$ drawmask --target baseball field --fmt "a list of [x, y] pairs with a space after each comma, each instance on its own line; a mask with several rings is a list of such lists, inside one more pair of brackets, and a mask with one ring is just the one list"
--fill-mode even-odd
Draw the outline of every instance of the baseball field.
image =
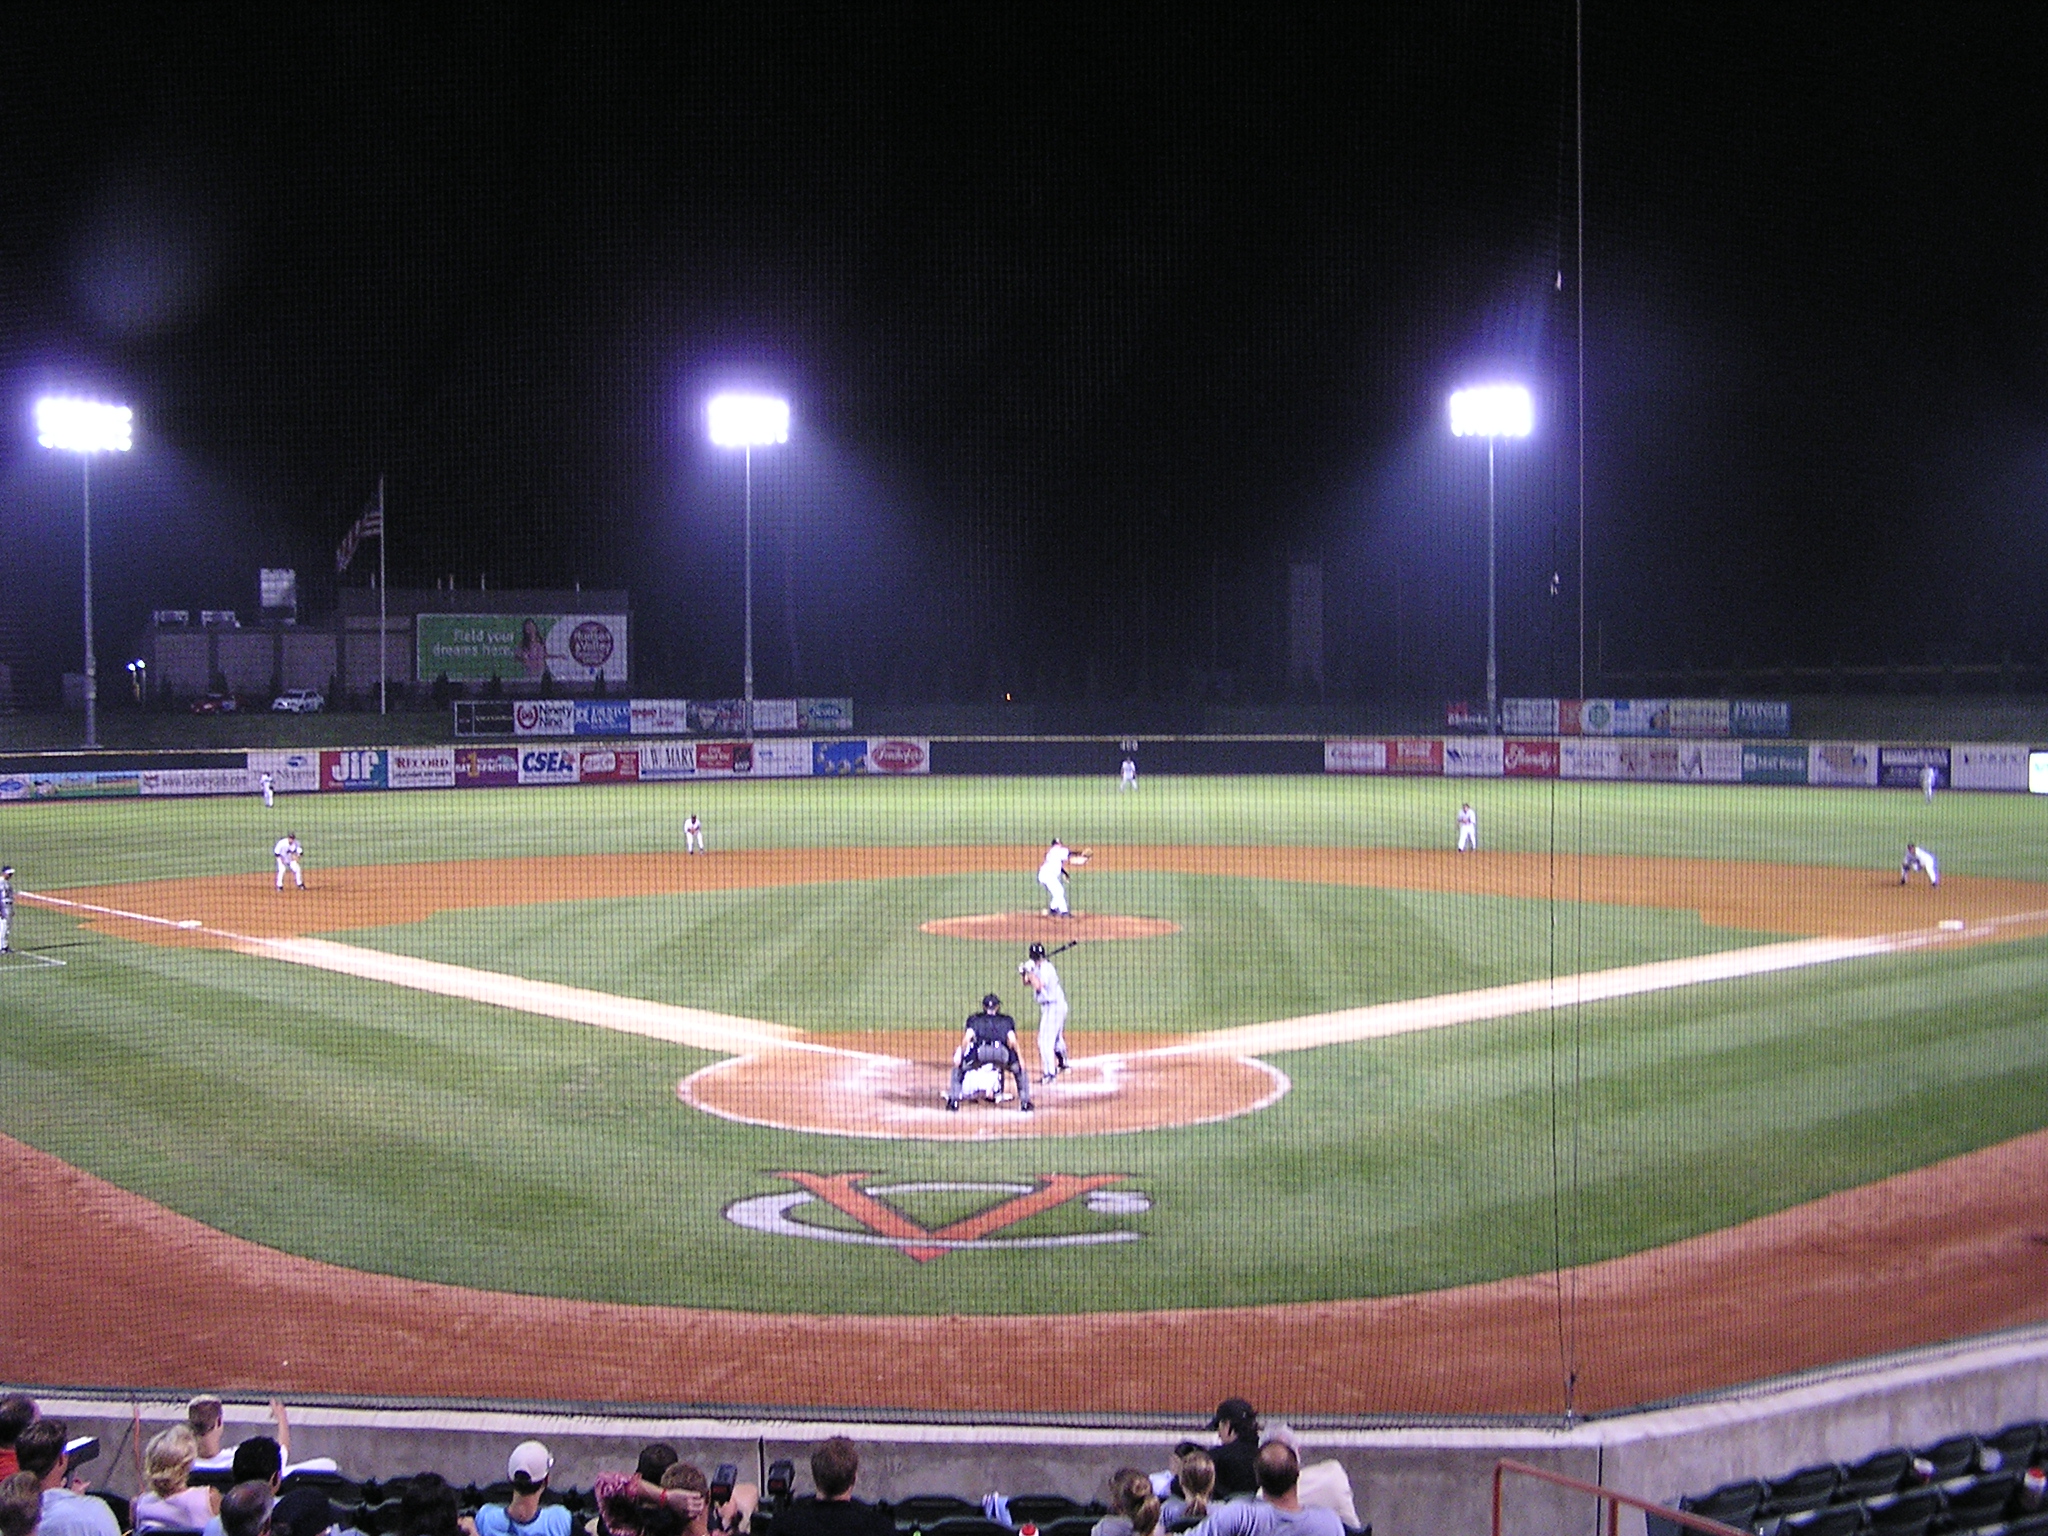
[[[2025, 795], [1283, 777], [1151, 779], [1131, 795], [1100, 779], [871, 779], [365, 794], [0, 807], [0, 853], [19, 870], [14, 955], [0, 957], [0, 1289], [41, 1299], [0, 1325], [18, 1379], [100, 1387], [241, 1388], [349, 1395], [1067, 1413], [1191, 1412], [1235, 1392], [1298, 1415], [1593, 1412], [2048, 1317], [2048, 821]], [[1037, 1011], [1016, 972], [1034, 935], [1061, 952], [1073, 1063], [1026, 1117], [1012, 1104], [941, 1102], [962, 1018], [995, 990], [1033, 1053]], [[1072, 878], [1073, 921], [1045, 919], [1033, 871], [1052, 834], [1095, 854]], [[288, 829], [305, 844], [307, 891], [274, 889], [270, 845]], [[1941, 855], [1941, 887], [1897, 879], [1908, 838]], [[1481, 850], [1450, 852], [1458, 802], [1479, 807]], [[683, 854], [689, 813], [703, 817], [711, 851]]]

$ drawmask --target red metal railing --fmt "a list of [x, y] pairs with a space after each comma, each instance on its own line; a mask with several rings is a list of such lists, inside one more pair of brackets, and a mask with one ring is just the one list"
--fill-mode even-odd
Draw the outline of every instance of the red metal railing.
[[1493, 1476], [1492, 1501], [1492, 1536], [1502, 1536], [1503, 1484], [1508, 1473], [1530, 1477], [1558, 1486], [1583, 1493], [1606, 1502], [1606, 1536], [1618, 1536], [1620, 1507], [1624, 1505], [1658, 1516], [1678, 1525], [1713, 1536], [1754, 1536], [1751, 1532], [1693, 1513], [1686, 1512], [1504, 1457], [1496, 1463]]

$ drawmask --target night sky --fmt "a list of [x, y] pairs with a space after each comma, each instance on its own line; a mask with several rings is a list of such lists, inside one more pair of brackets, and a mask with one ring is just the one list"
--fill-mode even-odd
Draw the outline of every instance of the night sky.
[[[0, 54], [0, 365], [17, 430], [0, 437], [0, 660], [76, 667], [79, 470], [35, 445], [29, 408], [43, 391], [93, 392], [136, 408], [137, 451], [94, 470], [103, 677], [117, 668], [151, 607], [254, 607], [258, 566], [296, 565], [315, 613], [332, 602], [334, 543], [386, 475], [394, 585], [629, 587], [644, 680], [679, 694], [738, 690], [741, 463], [704, 442], [705, 397], [737, 383], [788, 395], [793, 442], [755, 456], [759, 689], [895, 698], [1272, 692], [1281, 685], [1288, 561], [1324, 562], [1331, 699], [1478, 696], [1484, 683], [1485, 449], [1449, 436], [1443, 401], [1459, 383], [1515, 377], [1537, 395], [1538, 435], [1499, 452], [1502, 692], [1577, 692], [1581, 520], [1573, 10], [1562, 4], [1427, 5], [1328, 15], [1272, 9], [727, 7], [714, 14], [506, 7], [443, 22], [396, 7], [15, 7]], [[1584, 592], [1588, 654], [1613, 668], [2038, 658], [2048, 649], [2048, 169], [2048, 27], [2038, 6], [1591, 5], [1584, 16]]]

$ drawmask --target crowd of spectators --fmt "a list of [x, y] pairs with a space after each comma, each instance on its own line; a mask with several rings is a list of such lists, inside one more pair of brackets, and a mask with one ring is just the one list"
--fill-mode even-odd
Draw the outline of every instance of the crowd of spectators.
[[[333, 1462], [289, 1465], [289, 1427], [281, 1403], [271, 1403], [278, 1436], [257, 1434], [224, 1451], [225, 1410], [218, 1397], [193, 1398], [185, 1419], [150, 1438], [141, 1464], [147, 1487], [132, 1503], [94, 1494], [72, 1470], [73, 1457], [97, 1454], [70, 1440], [64, 1421], [43, 1417], [27, 1397], [0, 1398], [0, 1536], [195, 1536], [361, 1536], [331, 1498]], [[646, 1446], [632, 1470], [599, 1474], [583, 1511], [553, 1492], [554, 1457], [537, 1439], [518, 1443], [506, 1465], [508, 1495], [465, 1513], [457, 1490], [431, 1471], [403, 1481], [397, 1517], [380, 1519], [373, 1536], [756, 1536], [772, 1520], [772, 1536], [897, 1536], [890, 1507], [855, 1498], [860, 1452], [849, 1438], [833, 1435], [810, 1455], [813, 1493], [795, 1497], [786, 1474], [768, 1480], [776, 1494], [765, 1514], [760, 1489], [723, 1464], [710, 1477], [665, 1443]], [[1213, 1446], [1182, 1441], [1165, 1471], [1120, 1468], [1110, 1479], [1108, 1508], [1089, 1536], [1343, 1536], [1358, 1525], [1347, 1476], [1334, 1460], [1303, 1469], [1293, 1434], [1277, 1424], [1265, 1437], [1251, 1404], [1233, 1397], [1212, 1415]]]

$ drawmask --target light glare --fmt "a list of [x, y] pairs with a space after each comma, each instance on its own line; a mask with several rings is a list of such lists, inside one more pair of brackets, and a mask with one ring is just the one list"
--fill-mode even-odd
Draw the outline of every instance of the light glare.
[[1528, 391], [1520, 385], [1491, 385], [1460, 390], [1453, 393], [1449, 402], [1451, 429], [1455, 436], [1504, 437], [1526, 437], [1533, 431], [1533, 405]]
[[36, 411], [39, 444], [47, 448], [83, 453], [106, 451], [129, 451], [132, 446], [132, 411], [127, 407], [65, 397], [47, 397], [37, 402]]
[[746, 394], [722, 394], [711, 398], [707, 409], [710, 438], [715, 445], [726, 447], [744, 447], [787, 443], [789, 427], [789, 407], [787, 401], [769, 396]]

